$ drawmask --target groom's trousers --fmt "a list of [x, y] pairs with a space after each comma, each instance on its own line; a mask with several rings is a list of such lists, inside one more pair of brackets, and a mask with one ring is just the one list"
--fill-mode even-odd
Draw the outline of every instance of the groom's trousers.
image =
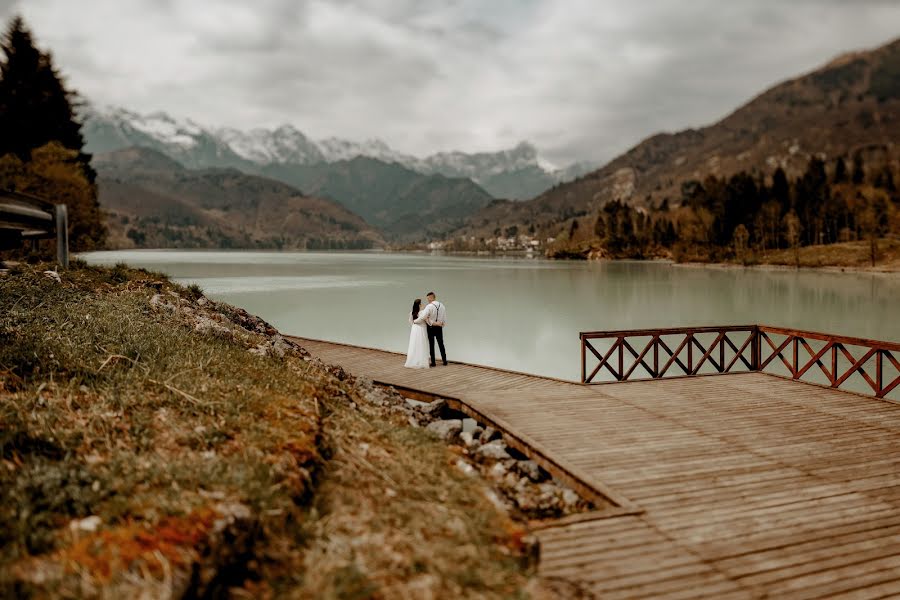
[[443, 338], [443, 327], [439, 326], [427, 326], [427, 332], [429, 343], [431, 365], [434, 366], [436, 364], [435, 349], [435, 340], [437, 340], [443, 364], [447, 365], [447, 361]]

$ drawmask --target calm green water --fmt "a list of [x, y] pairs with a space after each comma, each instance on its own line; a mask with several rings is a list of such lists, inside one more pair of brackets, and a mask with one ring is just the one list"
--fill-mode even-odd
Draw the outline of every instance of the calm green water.
[[572, 379], [580, 375], [579, 331], [676, 326], [763, 323], [900, 342], [900, 277], [858, 274], [676, 267], [666, 264], [635, 262], [557, 262], [529, 259], [496, 259], [381, 253], [290, 253], [239, 251], [118, 251], [86, 254], [84, 258], [94, 264], [126, 263], [167, 273], [179, 281], [199, 283], [209, 297], [238, 305], [264, 318], [285, 333], [406, 352], [408, 337], [407, 315], [413, 300], [433, 289], [448, 307], [447, 350], [452, 359]]

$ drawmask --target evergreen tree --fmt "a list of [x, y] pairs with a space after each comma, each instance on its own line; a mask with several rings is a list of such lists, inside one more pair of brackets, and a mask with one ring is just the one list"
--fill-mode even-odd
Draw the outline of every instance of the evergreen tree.
[[853, 164], [852, 182], [855, 184], [860, 184], [864, 182], [865, 178], [865, 173], [863, 165], [863, 161], [861, 153], [858, 152], [854, 155]]
[[607, 236], [607, 229], [606, 222], [602, 214], [599, 214], [595, 223], [594, 230], [594, 236], [600, 240], [604, 240]]
[[78, 96], [66, 88], [59, 74], [53, 66], [50, 54], [40, 51], [34, 44], [31, 34], [21, 17], [15, 17], [10, 24], [0, 45], [5, 56], [0, 64], [0, 156], [11, 152], [24, 161], [29, 161], [33, 150], [51, 142], [59, 142], [64, 147], [78, 152], [78, 159], [89, 182], [93, 183], [96, 175], [90, 164], [90, 156], [83, 152], [84, 142], [80, 124], [75, 118], [73, 104]]
[[822, 226], [820, 217], [830, 197], [830, 191], [823, 161], [816, 157], [811, 157], [806, 172], [796, 183], [794, 209], [803, 226], [803, 243], [814, 244], [822, 242], [821, 236]]
[[873, 184], [875, 187], [884, 189], [890, 192], [896, 192], [896, 187], [894, 181], [892, 172], [889, 165], [885, 165], [883, 169], [878, 173]]
[[833, 180], [834, 183], [842, 183], [847, 181], [847, 169], [846, 164], [843, 157], [839, 157], [836, 163], [834, 175]]
[[790, 185], [784, 170], [780, 167], [773, 173], [773, 181], [771, 191], [771, 197], [778, 203], [781, 208], [781, 213], [786, 214], [790, 207]]

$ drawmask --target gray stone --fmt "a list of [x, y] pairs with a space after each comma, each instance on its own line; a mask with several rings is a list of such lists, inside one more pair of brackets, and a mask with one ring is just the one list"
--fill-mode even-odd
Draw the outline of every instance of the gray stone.
[[[447, 403], [443, 400], [436, 400], [429, 403], [420, 403], [417, 410], [428, 420], [432, 420], [439, 419], [442, 411], [443, 411]], [[460, 425], [460, 432], [462, 429], [462, 419], [449, 419], [448, 421], [458, 422]]]
[[488, 476], [492, 479], [497, 481], [501, 481], [508, 473], [507, 469], [501, 462], [497, 462], [491, 466], [491, 467], [488, 471]]
[[463, 473], [469, 476], [474, 476], [478, 473], [475, 468], [467, 462], [460, 457], [455, 463], [457, 468]]
[[541, 468], [533, 460], [525, 460], [523, 461], [517, 461], [516, 468], [518, 472], [527, 477], [532, 481], [536, 482], [540, 482], [542, 478]]
[[487, 443], [500, 436], [499, 432], [491, 426], [487, 426], [484, 430], [480, 437], [482, 443]]
[[488, 443], [481, 445], [476, 451], [477, 454], [483, 457], [498, 460], [508, 459], [510, 457], [506, 449], [506, 445], [500, 440], [495, 440]]
[[460, 441], [464, 444], [466, 448], [470, 448], [476, 444], [476, 442], [473, 438], [471, 432], [464, 431], [459, 435]]
[[564, 488], [562, 492], [562, 500], [564, 504], [568, 507], [573, 507], [578, 504], [581, 499], [577, 493], [570, 489]]
[[458, 419], [452, 419], [450, 420], [440, 420], [434, 421], [427, 426], [426, 430], [436, 435], [447, 442], [455, 442], [462, 430], [462, 421]]

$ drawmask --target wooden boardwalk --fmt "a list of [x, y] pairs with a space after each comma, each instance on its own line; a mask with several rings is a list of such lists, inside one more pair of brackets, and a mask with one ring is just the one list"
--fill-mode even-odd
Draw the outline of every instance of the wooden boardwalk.
[[645, 381], [589, 386], [471, 365], [453, 364], [427, 371], [404, 369], [403, 358], [395, 353], [295, 338], [312, 353], [355, 374], [400, 387], [458, 400], [470, 412], [494, 422], [568, 476], [610, 502], [601, 518], [540, 529], [542, 574], [586, 581], [600, 598], [900, 598], [900, 405], [757, 373]]

